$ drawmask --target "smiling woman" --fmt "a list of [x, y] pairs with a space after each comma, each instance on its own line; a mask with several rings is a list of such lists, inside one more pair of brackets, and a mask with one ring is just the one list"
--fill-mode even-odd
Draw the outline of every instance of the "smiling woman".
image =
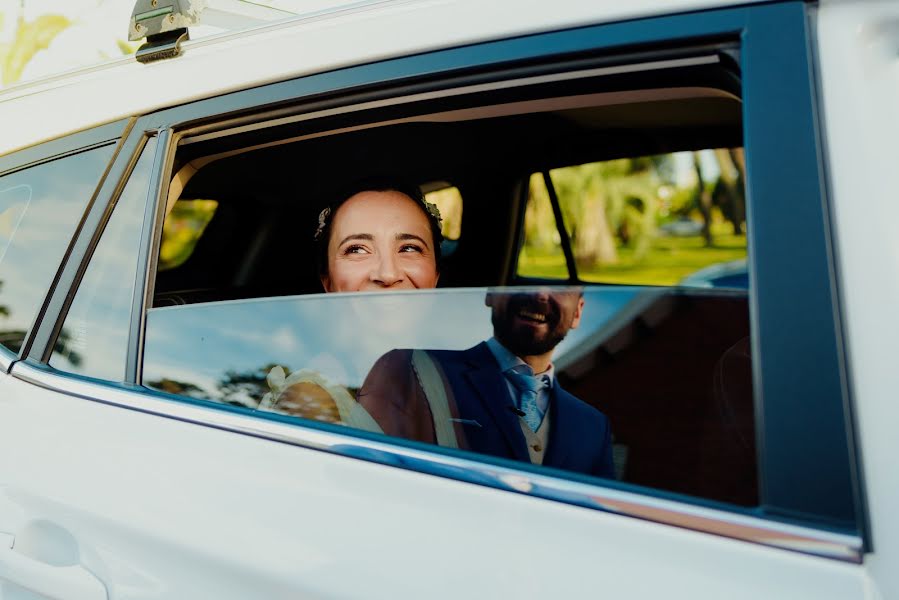
[[403, 289], [435, 288], [439, 277], [440, 243], [442, 239], [439, 213], [435, 206], [426, 202], [417, 186], [385, 181], [371, 181], [358, 185], [335, 204], [324, 209], [319, 216], [319, 226], [315, 236], [321, 282], [325, 292], [372, 291]]

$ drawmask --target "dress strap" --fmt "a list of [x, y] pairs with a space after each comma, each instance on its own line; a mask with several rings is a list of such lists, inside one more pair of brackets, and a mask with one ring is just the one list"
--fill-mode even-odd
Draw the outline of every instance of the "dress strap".
[[445, 385], [436, 365], [428, 352], [421, 350], [412, 350], [412, 366], [421, 387], [427, 399], [433, 419], [435, 434], [438, 445], [445, 447], [458, 448], [458, 443], [450, 412]]

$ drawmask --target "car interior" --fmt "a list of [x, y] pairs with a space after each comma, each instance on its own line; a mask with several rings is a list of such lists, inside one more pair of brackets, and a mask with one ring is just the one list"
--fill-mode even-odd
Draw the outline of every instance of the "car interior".
[[[561, 75], [530, 68], [535, 75], [388, 100], [361, 103], [336, 110], [286, 107], [193, 134], [186, 132], [178, 143], [167, 211], [179, 202], [214, 200], [216, 209], [189, 256], [181, 264], [156, 272], [153, 307], [175, 307], [215, 301], [322, 293], [312, 248], [318, 213], [346, 181], [394, 174], [424, 186], [441, 181], [458, 188], [463, 200], [461, 236], [441, 266], [440, 288], [531, 285], [542, 281], [516, 274], [530, 174], [589, 162], [710, 148], [730, 148], [743, 146], [739, 70], [731, 55], [710, 51], [669, 66], [632, 60], [626, 69], [573, 61]], [[570, 392], [595, 404], [612, 422], [619, 478], [628, 483], [743, 506], [758, 505], [747, 290], [704, 295], [675, 289], [635, 314], [564, 367], [559, 375]]]

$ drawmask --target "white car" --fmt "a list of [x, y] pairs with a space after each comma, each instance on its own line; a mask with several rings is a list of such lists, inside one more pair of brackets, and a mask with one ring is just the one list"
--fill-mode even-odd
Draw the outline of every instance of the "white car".
[[[573, 597], [854, 599], [899, 597], [899, 472], [896, 468], [899, 376], [890, 342], [899, 331], [899, 208], [888, 180], [898, 161], [899, 4], [872, 0], [762, 3], [724, 0], [535, 3], [463, 0], [358, 2], [207, 39], [186, 40], [174, 17], [185, 2], [138, 2], [137, 23], [172, 20], [134, 57], [3, 90], [0, 101], [0, 598], [115, 599]], [[365, 430], [354, 421], [279, 400], [290, 381], [312, 382], [350, 407], [378, 357], [396, 348], [462, 350], [492, 336], [485, 295], [573, 287], [584, 294], [584, 319], [555, 351], [555, 373], [566, 389], [607, 416], [612, 426], [614, 477]], [[572, 191], [566, 170], [706, 150], [725, 152], [739, 168], [745, 212], [747, 290], [610, 284], [579, 260], [602, 201], [593, 190]], [[439, 288], [408, 293], [322, 294], [312, 246], [318, 215], [338, 186], [354, 178], [398, 172], [430, 192], [452, 194], [457, 229], [448, 236]], [[529, 225], [538, 211], [556, 227], [548, 233]], [[459, 417], [459, 427], [490, 427]]]

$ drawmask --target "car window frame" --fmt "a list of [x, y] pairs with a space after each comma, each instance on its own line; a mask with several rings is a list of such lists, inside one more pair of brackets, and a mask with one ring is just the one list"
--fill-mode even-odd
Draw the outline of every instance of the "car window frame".
[[[646, 18], [520, 37], [375, 62], [302, 77], [193, 102], [140, 117], [125, 140], [123, 152], [114, 159], [113, 174], [123, 176], [141, 138], [149, 134], [160, 135], [151, 193], [157, 204], [149, 203], [140, 266], [144, 294], [135, 294], [125, 389], [140, 389], [142, 397], [165, 397], [139, 387], [144, 318], [152, 300], [155, 265], [165, 204], [165, 194], [178, 135], [258, 121], [261, 113], [299, 102], [304, 110], [330, 105], [345, 106], [496, 77], [503, 68], [535, 70], [586, 53], [619, 59], [634, 47], [662, 44], [695, 46], [698, 40], [713, 43], [723, 39], [740, 43], [743, 95], [752, 330], [761, 505], [757, 512], [767, 522], [809, 526], [851, 537], [852, 561], [869, 546], [853, 437], [834, 268], [822, 173], [806, 6], [795, 1]], [[46, 308], [47, 315], [61, 314], [81, 275], [111, 207], [93, 208]], [[42, 320], [25, 356], [28, 366], [42, 373], [61, 321]], [[777, 347], [796, 348], [798, 338], [815, 351], [802, 359], [799, 371], [808, 377], [777, 375]], [[777, 235], [780, 221], [797, 222], [806, 236], [807, 255], [795, 257], [789, 235]], [[823, 514], [818, 501], [822, 489], [832, 494], [834, 489], [852, 513]], [[124, 178], [109, 177], [99, 196], [111, 200], [124, 184]], [[765, 89], [781, 93], [769, 107], [764, 100]], [[794, 428], [805, 428], [804, 444], [796, 443]], [[812, 424], [801, 420], [811, 410], [819, 416]], [[810, 302], [792, 306], [793, 299], [807, 296]], [[805, 269], [805, 276], [796, 281], [796, 267]], [[796, 379], [804, 384], [797, 397]], [[790, 152], [783, 150], [784, 139], [789, 140]], [[778, 188], [786, 180], [788, 190]]]
[[27, 356], [44, 314], [54, 314], [48, 303], [54, 290], [59, 284], [61, 271], [71, 255], [81, 231], [90, 227], [86, 217], [96, 204], [100, 189], [108, 177], [112, 164], [123, 141], [127, 137], [130, 122], [127, 118], [98, 126], [88, 130], [71, 134], [41, 143], [0, 156], [0, 178], [31, 168], [115, 143], [117, 147], [98, 180], [92, 196], [87, 202], [80, 221], [72, 228], [69, 243], [61, 259], [61, 263], [52, 284], [28, 330], [20, 351], [16, 353], [4, 347], [0, 347], [0, 370], [8, 373], [15, 362]]

